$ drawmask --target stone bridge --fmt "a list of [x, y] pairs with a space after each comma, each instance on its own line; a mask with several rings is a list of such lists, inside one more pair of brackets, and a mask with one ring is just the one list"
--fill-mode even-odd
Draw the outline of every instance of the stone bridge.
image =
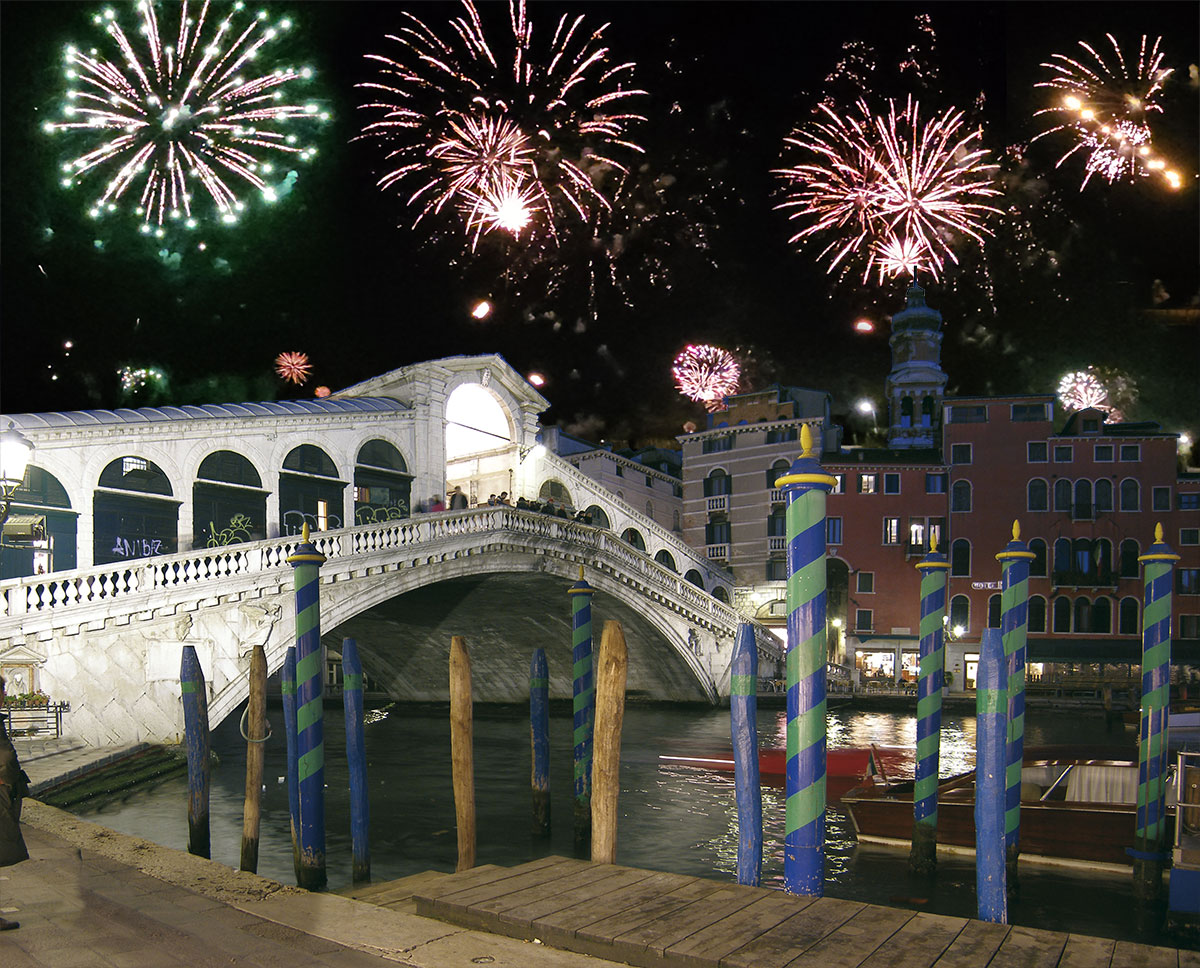
[[[367, 674], [379, 688], [400, 700], [445, 700], [450, 635], [464, 635], [472, 654], [475, 698], [484, 702], [516, 702], [527, 696], [528, 660], [534, 647], [547, 649], [553, 697], [571, 695], [570, 605], [565, 591], [581, 572], [594, 587], [593, 628], [597, 645], [605, 619], [620, 620], [630, 649], [629, 691], [649, 699], [713, 701], [728, 693], [732, 639], [741, 617], [734, 609], [662, 563], [636, 550], [610, 530], [506, 507], [484, 507], [320, 532], [312, 540], [328, 559], [320, 570], [323, 643], [334, 646], [345, 636], [356, 637]], [[183, 730], [178, 678], [181, 648], [193, 644], [207, 676], [211, 722], [219, 723], [246, 699], [250, 650], [263, 644], [271, 672], [279, 668], [294, 637], [293, 575], [286, 559], [300, 539], [282, 537], [0, 582], [0, 656], [36, 665], [42, 691], [72, 703], [65, 732], [92, 745], [177, 740]], [[760, 626], [757, 631], [764, 676], [770, 674], [782, 657], [778, 641]]]

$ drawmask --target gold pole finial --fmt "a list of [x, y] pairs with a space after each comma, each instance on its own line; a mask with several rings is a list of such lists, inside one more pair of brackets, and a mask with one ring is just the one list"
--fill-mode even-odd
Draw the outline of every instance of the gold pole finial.
[[1019, 540], [1020, 536], [1020, 528], [1018, 520], [1014, 519], [1012, 529], [1012, 537], [1014, 541]]
[[930, 544], [930, 553], [936, 553], [937, 551], [938, 537], [936, 531], [931, 535]]
[[584, 581], [584, 566], [580, 564], [579, 569], [579, 577], [580, 581]]
[[1163, 539], [1163, 527], [1160, 521], [1155, 526], [1155, 538], [1154, 536], [1155, 543], [1162, 543]]
[[302, 543], [309, 543], [310, 539], [309, 527], [307, 522], [305, 521], [302, 527]]
[[803, 424], [800, 433], [800, 441], [802, 449], [801, 458], [810, 458], [815, 457], [813, 436], [810, 428], [808, 424]]

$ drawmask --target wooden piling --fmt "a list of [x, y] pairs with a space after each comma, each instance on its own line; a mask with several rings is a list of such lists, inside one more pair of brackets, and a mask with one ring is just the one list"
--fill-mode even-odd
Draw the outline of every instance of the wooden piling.
[[185, 739], [188, 770], [188, 807], [189, 853], [206, 858], [210, 857], [209, 791], [210, 787], [210, 741], [205, 678], [194, 647], [186, 644], [182, 652], [180, 677], [184, 714]]
[[245, 793], [240, 870], [257, 873], [260, 831], [261, 797], [266, 738], [266, 694], [267, 664], [263, 646], [257, 643], [252, 650], [249, 673], [249, 698], [245, 721], [246, 727], [244, 733], [247, 743]]
[[451, 638], [450, 661], [450, 701], [452, 774], [457, 828], [458, 856], [456, 871], [461, 872], [474, 867], [476, 855], [476, 821], [474, 792], [472, 694], [470, 658], [463, 637], [455, 636]]
[[604, 625], [596, 671], [595, 719], [593, 749], [591, 809], [592, 813], [592, 862], [613, 864], [616, 860], [620, 750], [627, 672], [627, 649], [620, 622], [609, 620]]
[[344, 638], [342, 646], [343, 694], [347, 756], [349, 780], [352, 851], [352, 883], [357, 884], [371, 881], [371, 873], [369, 841], [369, 804], [364, 729], [363, 673], [355, 638]]
[[550, 833], [550, 818], [551, 804], [549, 774], [550, 762], [548, 669], [545, 651], [539, 648], [535, 650], [531, 661], [529, 685], [530, 695], [532, 832], [537, 837], [548, 837]]

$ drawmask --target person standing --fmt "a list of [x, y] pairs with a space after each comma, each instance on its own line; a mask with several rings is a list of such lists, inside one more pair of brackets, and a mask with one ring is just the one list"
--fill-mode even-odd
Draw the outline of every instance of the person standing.
[[[29, 858], [19, 824], [22, 800], [28, 791], [28, 777], [20, 767], [15, 749], [7, 733], [4, 716], [0, 714], [0, 867], [10, 866]], [[19, 922], [7, 920], [0, 916], [0, 931], [12, 930], [19, 927]], [[5, 681], [0, 675], [0, 710], [3, 706]]]
[[456, 485], [450, 493], [449, 510], [458, 510], [467, 509], [469, 505], [468, 499], [466, 495], [462, 490], [460, 486]]

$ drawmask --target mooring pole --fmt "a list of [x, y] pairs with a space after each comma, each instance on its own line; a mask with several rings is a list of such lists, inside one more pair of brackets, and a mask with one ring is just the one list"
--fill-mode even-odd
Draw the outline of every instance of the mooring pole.
[[255, 644], [252, 651], [249, 673], [249, 697], [245, 720], [247, 749], [243, 831], [241, 846], [240, 870], [257, 873], [260, 833], [261, 797], [266, 741], [268, 737], [266, 725], [266, 692], [267, 664], [263, 645]]
[[455, 803], [458, 855], [456, 873], [474, 868], [476, 857], [476, 822], [473, 762], [473, 718], [471, 668], [469, 655], [464, 639], [458, 636], [452, 636], [449, 666], [452, 772], [452, 783]]
[[310, 541], [308, 526], [306, 522], [302, 530], [301, 543], [286, 560], [294, 569], [294, 588], [296, 612], [297, 670], [297, 729], [299, 856], [300, 863], [298, 885], [309, 890], [320, 890], [326, 883], [324, 793], [323, 697], [323, 667], [320, 633], [319, 567], [327, 560]]
[[296, 686], [296, 646], [289, 646], [286, 651], [285, 658], [281, 673], [281, 692], [285, 730], [287, 765], [286, 773], [294, 867], [297, 883], [300, 883], [299, 812], [299, 791], [297, 749]]
[[837, 481], [819, 465], [810, 427], [806, 424], [801, 429], [802, 454], [776, 483], [786, 494], [787, 560], [788, 564], [786, 673], [787, 741], [785, 776], [786, 806], [784, 856], [784, 888], [789, 894], [823, 896], [826, 789], [826, 495]]
[[1018, 888], [1018, 859], [1020, 847], [1020, 818], [1021, 784], [1024, 754], [1024, 721], [1029, 563], [1035, 556], [1020, 539], [1020, 524], [1014, 520], [1012, 528], [1012, 539], [995, 558], [1002, 563], [1001, 633], [1006, 661], [1007, 684], [1006, 803], [1005, 818], [1006, 887], [1015, 894]]
[[917, 715], [917, 738], [914, 795], [914, 825], [909, 863], [912, 870], [922, 873], [932, 873], [936, 868], [938, 787], [940, 770], [940, 738], [944, 660], [944, 625], [948, 558], [937, 550], [936, 534], [931, 541], [930, 550], [916, 566], [921, 572], [919, 669]]
[[748, 622], [741, 622], [735, 640], [731, 665], [730, 704], [731, 708], [731, 735], [734, 759], [735, 785], [739, 832], [738, 842], [737, 879], [739, 884], [758, 886], [761, 878], [763, 836], [762, 825], [762, 804], [758, 750], [757, 713], [757, 678], [758, 656], [753, 627]]
[[627, 650], [622, 627], [618, 621], [605, 621], [597, 667], [594, 765], [592, 807], [592, 862], [615, 864], [620, 784], [619, 768], [627, 672]]
[[343, 698], [349, 782], [352, 849], [352, 883], [370, 882], [371, 870], [369, 839], [369, 799], [363, 716], [364, 710], [363, 672], [355, 638], [344, 638], [342, 646]]
[[210, 829], [209, 816], [210, 784], [210, 741], [205, 678], [194, 647], [186, 644], [182, 650], [180, 678], [182, 695], [188, 774], [188, 807], [189, 853], [206, 858], [210, 858]]
[[975, 803], [977, 907], [979, 920], [1007, 924], [1006, 852], [1005, 837], [1005, 780], [1007, 767], [1006, 748], [1007, 732], [1005, 720], [1008, 706], [1007, 663], [1001, 636], [997, 630], [985, 629], [982, 634], [976, 678], [976, 780]]
[[1144, 586], [1142, 688], [1139, 737], [1139, 774], [1135, 842], [1132, 850], [1135, 896], [1144, 901], [1156, 900], [1162, 892], [1162, 873], [1169, 859], [1165, 804], [1168, 757], [1169, 678], [1171, 653], [1170, 629], [1174, 566], [1180, 558], [1163, 540], [1163, 529], [1160, 522], [1155, 528], [1154, 543], [1138, 560], [1144, 564]]
[[534, 651], [531, 661], [529, 684], [530, 723], [531, 733], [531, 770], [532, 832], [535, 836], [544, 837], [549, 836], [551, 824], [550, 771], [549, 702], [548, 690], [549, 678], [545, 651], [539, 648]]
[[595, 705], [591, 603], [595, 590], [584, 578], [582, 565], [579, 579], [566, 593], [571, 596], [573, 643], [573, 737], [574, 759], [574, 841], [577, 854], [590, 853], [592, 753]]

